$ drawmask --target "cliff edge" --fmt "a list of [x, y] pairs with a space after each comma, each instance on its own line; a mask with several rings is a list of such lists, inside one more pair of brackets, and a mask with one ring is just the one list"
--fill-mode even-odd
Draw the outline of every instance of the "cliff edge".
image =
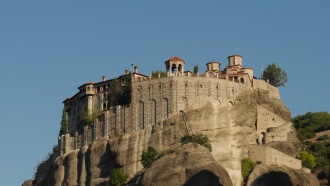
[[[301, 161], [294, 158], [299, 151], [300, 144], [295, 134], [295, 130], [292, 126], [290, 112], [281, 101], [277, 89], [255, 79], [256, 83], [254, 89], [237, 93], [235, 96], [219, 97], [219, 99], [209, 97], [204, 95], [167, 119], [139, 130], [115, 136], [107, 136], [96, 140], [88, 146], [64, 154], [54, 159], [47, 160], [41, 173], [33, 180], [33, 185], [101, 185], [106, 183], [112, 168], [121, 167], [132, 178], [143, 170], [141, 159], [142, 151], [151, 146], [161, 152], [181, 148], [181, 138], [186, 135], [200, 133], [206, 135], [210, 139], [213, 151], [207, 154], [201, 147], [195, 148], [185, 147], [176, 154], [170, 154], [156, 161], [145, 173], [141, 183], [145, 185], [165, 185], [169, 181], [176, 185], [192, 185], [199, 182], [201, 178], [209, 178], [219, 185], [231, 185], [240, 186], [243, 180], [241, 173], [241, 159], [249, 157], [254, 161], [262, 161], [265, 166], [274, 165], [281, 167], [285, 165], [291, 169], [299, 172], [301, 168]], [[312, 174], [304, 173], [302, 177], [307, 180], [314, 179]], [[254, 171], [252, 176], [258, 180], [258, 171]]]

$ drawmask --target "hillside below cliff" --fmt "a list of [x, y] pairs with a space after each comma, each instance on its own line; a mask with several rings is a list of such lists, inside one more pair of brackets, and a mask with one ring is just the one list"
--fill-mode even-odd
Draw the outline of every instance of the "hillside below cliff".
[[[138, 181], [143, 185], [166, 185], [171, 182], [175, 185], [204, 185], [231, 185], [240, 186], [243, 180], [241, 173], [241, 159], [249, 157], [254, 161], [261, 161], [263, 166], [276, 165], [280, 167], [286, 166], [291, 171], [300, 175], [303, 179], [310, 180], [314, 176], [308, 173], [300, 174], [301, 162], [295, 158], [301, 148], [291, 121], [291, 115], [289, 111], [277, 96], [273, 96], [274, 93], [266, 89], [258, 89], [242, 92], [234, 98], [229, 99], [224, 97], [216, 99], [205, 96], [163, 121], [141, 130], [128, 133], [118, 136], [107, 136], [94, 142], [88, 146], [70, 152], [44, 162], [47, 166], [42, 171], [33, 181], [33, 185], [105, 185], [109, 179], [110, 171], [120, 166], [134, 180], [144, 169], [141, 163], [141, 155], [150, 145], [160, 152], [172, 150], [177, 151], [163, 157], [155, 162], [150, 168], [146, 169]], [[204, 134], [211, 140], [212, 152], [207, 152], [206, 148], [186, 145], [181, 146], [181, 139], [184, 135], [198, 133]], [[257, 181], [259, 176], [258, 171], [253, 171], [253, 176]], [[206, 177], [213, 182], [203, 182]], [[312, 179], [309, 183], [316, 183]]]

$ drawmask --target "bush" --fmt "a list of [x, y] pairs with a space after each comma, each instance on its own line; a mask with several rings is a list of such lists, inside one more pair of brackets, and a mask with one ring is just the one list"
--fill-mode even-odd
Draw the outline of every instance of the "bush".
[[302, 162], [302, 164], [303, 166], [308, 168], [312, 170], [316, 165], [315, 159], [314, 156], [306, 151], [301, 151], [298, 157], [298, 160], [299, 158]]
[[319, 137], [316, 139], [318, 141], [329, 140], [329, 136], [327, 135], [323, 135]]
[[241, 162], [242, 166], [241, 164], [241, 170], [243, 178], [244, 183], [248, 182], [247, 181], [247, 179], [250, 174], [254, 168], [255, 165], [253, 161], [249, 158], [243, 158]]
[[254, 163], [258, 164], [262, 164], [262, 161], [257, 161]]
[[162, 79], [163, 76], [164, 77], [166, 77], [166, 72], [164, 71], [158, 70], [156, 71], [152, 71], [151, 77], [154, 78], [158, 78], [158, 73]]
[[141, 162], [145, 168], [150, 166], [157, 158], [158, 156], [158, 152], [152, 147], [148, 147], [147, 151], [143, 151], [141, 157]]
[[111, 171], [109, 183], [110, 186], [120, 186], [124, 184], [128, 178], [130, 176], [127, 174], [125, 174], [123, 170], [119, 168], [120, 169], [114, 169]]
[[192, 143], [201, 145], [207, 148], [210, 152], [212, 151], [212, 147], [211, 146], [210, 141], [206, 135], [200, 134], [194, 134], [192, 135], [187, 135], [181, 138], [181, 143], [183, 144]]

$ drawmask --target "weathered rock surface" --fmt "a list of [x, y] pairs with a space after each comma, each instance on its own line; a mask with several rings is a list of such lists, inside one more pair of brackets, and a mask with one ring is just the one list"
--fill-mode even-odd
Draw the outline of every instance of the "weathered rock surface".
[[[241, 185], [242, 180], [241, 171], [241, 159], [248, 157], [248, 150], [250, 145], [270, 146], [291, 156], [297, 154], [300, 145], [296, 138], [294, 129], [290, 127], [290, 112], [279, 99], [279, 95], [266, 90], [257, 89], [240, 93], [239, 96], [219, 97], [219, 99], [210, 98], [206, 95], [195, 101], [179, 112], [172, 115], [164, 121], [148, 126], [140, 130], [118, 136], [112, 136], [99, 139], [94, 143], [79, 150], [72, 151], [59, 157], [55, 160], [51, 159], [45, 163], [50, 164], [42, 171], [47, 172], [45, 176], [41, 176], [34, 180], [34, 185], [100, 185], [108, 180], [111, 169], [119, 166], [123, 168], [132, 178], [143, 169], [141, 162], [142, 151], [152, 146], [160, 152], [181, 148], [181, 137], [187, 134], [200, 133], [207, 135], [211, 142], [212, 148], [212, 153], [200, 152], [190, 149], [186, 149], [177, 154], [170, 154], [157, 161], [150, 169], [155, 171], [147, 171], [143, 180], [143, 184], [150, 185], [154, 183], [166, 185], [169, 181], [180, 184], [200, 183], [200, 179], [207, 178], [214, 180], [220, 178], [219, 185]], [[268, 131], [274, 131], [275, 136], [278, 125], [287, 131], [287, 138], [276, 140], [267, 143], [263, 143]], [[310, 179], [306, 174], [301, 174], [304, 179]], [[171, 166], [166, 166], [166, 160]], [[172, 173], [175, 178], [170, 179]], [[170, 159], [175, 157], [177, 161]], [[162, 168], [162, 172], [156, 171]]]
[[247, 186], [298, 186], [296, 185], [303, 186], [315, 186], [319, 185], [319, 181], [318, 180], [314, 174], [307, 173], [302, 170], [297, 170], [282, 166], [283, 167], [262, 165], [257, 165], [254, 169], [252, 173], [250, 175], [248, 179]]
[[146, 170], [141, 181], [141, 185], [146, 186], [151, 186], [155, 185], [159, 186], [178, 185], [200, 185], [217, 186], [221, 185], [230, 186], [232, 185], [231, 179], [229, 175], [225, 169], [219, 164], [215, 160], [210, 152], [204, 147], [197, 145], [192, 144], [188, 144], [177, 150], [172, 153], [166, 155], [161, 158], [153, 163], [151, 167]]
[[33, 186], [33, 180], [31, 179], [27, 180], [21, 185], [24, 186]]

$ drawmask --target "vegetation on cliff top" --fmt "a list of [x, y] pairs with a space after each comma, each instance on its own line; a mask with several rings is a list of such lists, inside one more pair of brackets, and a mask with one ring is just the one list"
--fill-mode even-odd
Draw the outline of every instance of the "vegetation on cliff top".
[[59, 137], [60, 136], [66, 133], [67, 131], [68, 122], [67, 119], [66, 108], [64, 107], [62, 112], [62, 116], [60, 124], [61, 125], [59, 133]]
[[197, 74], [199, 70], [199, 68], [197, 64], [194, 68], [194, 74]]
[[268, 65], [264, 71], [263, 71], [262, 75], [262, 79], [268, 82], [272, 85], [276, 87], [282, 86], [286, 86], [285, 85], [288, 80], [286, 72], [279, 67], [274, 63]]
[[126, 77], [122, 79], [122, 82], [119, 81], [121, 80], [115, 79], [111, 82], [109, 89], [111, 89], [110, 90], [107, 96], [109, 96], [107, 98], [109, 102], [110, 106], [125, 105], [129, 104], [131, 101], [132, 82], [131, 75], [127, 75]]
[[153, 69], [151, 76], [153, 78], [158, 78], [158, 73], [160, 77], [160, 78], [165, 77], [166, 77], [166, 72], [161, 70], [158, 70], [154, 71]]
[[185, 136], [181, 138], [181, 143], [183, 144], [190, 143], [197, 144], [201, 145], [205, 147], [211, 152], [212, 150], [212, 146], [211, 146], [209, 138], [205, 135], [201, 134], [193, 134], [191, 135], [185, 135]]
[[98, 110], [92, 113], [90, 113], [86, 111], [83, 117], [84, 117], [83, 120], [84, 124], [83, 124], [84, 126], [88, 125], [92, 125], [96, 119], [102, 115], [102, 113]]

